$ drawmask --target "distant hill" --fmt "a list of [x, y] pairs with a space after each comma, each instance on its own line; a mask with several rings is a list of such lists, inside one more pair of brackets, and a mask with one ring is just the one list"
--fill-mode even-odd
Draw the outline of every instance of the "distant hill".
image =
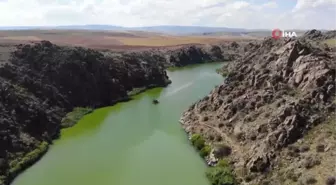
[[[139, 31], [154, 32], [170, 34], [181, 35], [206, 35], [210, 36], [231, 35], [236, 36], [240, 35], [242, 36], [246, 35], [255, 36], [270, 36], [271, 29], [249, 29], [239, 28], [217, 27], [195, 26], [189, 26], [167, 25], [158, 26], [136, 27], [126, 27], [111, 25], [65, 25], [61, 26], [17, 26], [1, 27], [0, 25], [0, 30], [48, 30], [52, 29], [59, 30], [93, 30], [97, 31], [101, 30], [108, 31], [106, 30], [113, 31]], [[308, 30], [300, 30], [296, 29], [290, 31], [296, 31], [299, 35]], [[327, 31], [326, 29], [321, 31]]]
[[212, 27], [194, 26], [154, 26], [150, 27], [134, 27], [130, 29], [134, 30], [149, 31], [156, 32], [160, 32], [174, 34], [196, 34], [204, 33], [227, 32], [245, 32], [246, 30], [247, 29], [237, 28], [217, 27]]
[[204, 33], [227, 32], [243, 32], [247, 31], [246, 29], [238, 28], [215, 27], [193, 26], [160, 26], [138, 27], [125, 27], [110, 25], [66, 25], [64, 26], [35, 26], [29, 27], [31, 26], [9, 27], [0, 27], [0, 30], [30, 30], [43, 29], [41, 30], [48, 29], [71, 30], [100, 30], [123, 31], [131, 31], [129, 30], [138, 31], [143, 31], [158, 32], [170, 34], [199, 34]]

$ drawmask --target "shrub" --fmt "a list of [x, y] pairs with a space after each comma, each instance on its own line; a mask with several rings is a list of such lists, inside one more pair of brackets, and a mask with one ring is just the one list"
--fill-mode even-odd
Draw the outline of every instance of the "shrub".
[[[206, 175], [212, 185], [236, 185], [236, 181], [233, 174], [231, 169], [227, 163], [221, 160], [217, 166], [215, 167], [210, 167], [206, 173]], [[220, 164], [221, 163], [223, 164]]]
[[200, 151], [200, 156], [203, 158], [209, 155], [211, 151], [211, 147], [209, 145], [205, 145]]
[[194, 134], [193, 136], [192, 134], [191, 141], [192, 145], [195, 146], [196, 149], [199, 150], [201, 150], [204, 146], [205, 148], [205, 141], [201, 135], [199, 134]]
[[196, 141], [202, 138], [200, 134], [193, 134], [191, 137], [191, 143], [194, 145]]
[[229, 168], [230, 166], [229, 162], [225, 159], [220, 159], [222, 160], [219, 160], [217, 165], [218, 167], [222, 167]]
[[237, 183], [237, 182], [232, 172], [232, 170], [229, 163], [226, 159], [221, 159], [220, 161], [219, 159], [217, 166], [215, 167], [210, 167], [206, 173], [206, 175], [212, 185], [236, 185]]
[[196, 141], [194, 145], [195, 146], [197, 150], [201, 150], [204, 146], [205, 148], [205, 141], [202, 139], [200, 139]]

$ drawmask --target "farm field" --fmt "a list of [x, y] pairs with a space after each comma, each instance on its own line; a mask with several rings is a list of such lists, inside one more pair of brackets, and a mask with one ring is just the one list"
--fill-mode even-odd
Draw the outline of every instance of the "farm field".
[[37, 42], [43, 40], [48, 40], [56, 44], [62, 45], [81, 46], [98, 49], [122, 50], [133, 49], [157, 48], [193, 44], [211, 44], [221, 42], [230, 41], [251, 40], [251, 37], [233, 36], [230, 35], [220, 36], [207, 35], [203, 36], [202, 35], [198, 36], [193, 35], [181, 36], [170, 35], [161, 33], [137, 31], [101, 31], [67, 30], [22, 30], [18, 31], [0, 31], [0, 43], [13, 43], [13, 44], [29, 42]]

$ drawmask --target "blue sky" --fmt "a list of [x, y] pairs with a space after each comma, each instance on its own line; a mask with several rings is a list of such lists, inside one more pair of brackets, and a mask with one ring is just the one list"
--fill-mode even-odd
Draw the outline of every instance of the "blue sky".
[[322, 29], [335, 29], [336, 25], [336, 0], [0, 0], [0, 26], [44, 26], [67, 25], [100, 24], [104, 24], [124, 26], [142, 26], [165, 25], [189, 25], [208, 26], [246, 28], [262, 29], [266, 28], [270, 29], [274, 28], [287, 29], [309, 29], [313, 28]]

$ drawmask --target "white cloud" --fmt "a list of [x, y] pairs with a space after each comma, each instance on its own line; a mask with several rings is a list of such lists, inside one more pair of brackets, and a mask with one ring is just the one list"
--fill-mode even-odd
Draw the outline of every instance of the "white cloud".
[[285, 29], [304, 28], [317, 28], [328, 29], [336, 27], [335, 22], [336, 16], [335, 12], [336, 0], [297, 0], [296, 6], [285, 9], [281, 5], [289, 4], [288, 2], [293, 0], [272, 0], [263, 4], [259, 3], [255, 0], [174, 0], [70, 0], [0, 0], [0, 26], [68, 25], [91, 24], [108, 24], [126, 26], [172, 25], [196, 25], [217, 26], [251, 28], [281, 28]]

